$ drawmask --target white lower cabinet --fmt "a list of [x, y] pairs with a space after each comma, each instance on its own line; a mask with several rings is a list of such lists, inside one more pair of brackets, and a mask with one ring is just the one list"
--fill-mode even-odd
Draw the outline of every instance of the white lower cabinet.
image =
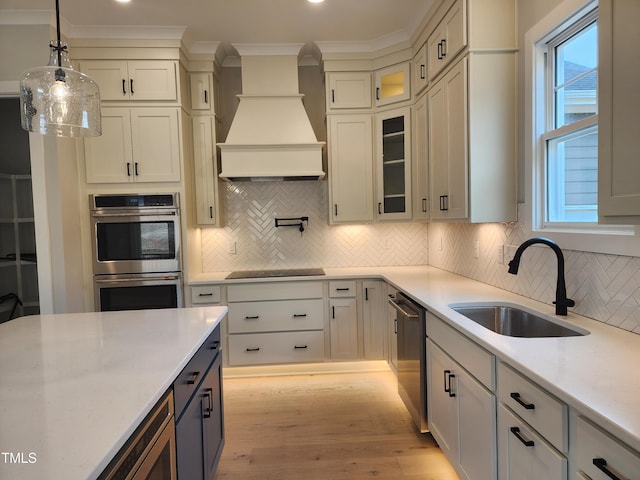
[[568, 406], [502, 362], [498, 364], [498, 397], [501, 405], [498, 418], [499, 464], [500, 479], [518, 479], [531, 480], [545, 478], [563, 480], [567, 479], [568, 471], [566, 455], [569, 449], [568, 434]]
[[377, 360], [385, 358], [385, 344], [386, 336], [384, 308], [383, 301], [385, 300], [386, 292], [385, 282], [376, 280], [370, 281], [363, 281], [361, 299], [363, 319], [363, 355], [365, 360]]
[[[497, 478], [496, 425], [496, 398], [492, 391], [493, 381], [484, 384], [466, 369], [488, 370], [489, 378], [493, 379], [494, 360], [493, 356], [448, 327], [435, 317], [428, 314], [427, 327], [427, 380], [429, 427], [434, 437], [460, 477], [466, 480], [489, 480]], [[475, 365], [457, 362], [475, 356], [481, 360]], [[468, 356], [467, 349], [477, 350]]]
[[324, 360], [324, 311], [323, 286], [321, 282], [275, 282], [235, 285], [227, 286], [228, 314], [228, 366], [260, 365], [264, 364], [316, 362]]
[[356, 294], [356, 281], [343, 281], [337, 282], [331, 281], [329, 285], [330, 297], [329, 301], [330, 333], [330, 351], [332, 360], [350, 360], [359, 358], [358, 322], [358, 318]]
[[498, 423], [499, 459], [500, 459], [499, 472], [500, 480], [539, 480], [544, 479], [567, 480], [567, 459], [526, 423], [519, 418], [502, 403], [499, 408]]
[[609, 434], [598, 427], [582, 416], [578, 416], [575, 423], [575, 450], [574, 454], [576, 479], [607, 480], [614, 479], [626, 480], [637, 479], [640, 472], [640, 455], [627, 447]]

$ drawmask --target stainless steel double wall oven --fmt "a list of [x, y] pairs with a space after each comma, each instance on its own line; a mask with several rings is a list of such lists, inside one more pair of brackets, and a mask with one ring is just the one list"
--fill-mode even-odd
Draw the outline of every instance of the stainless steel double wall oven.
[[164, 194], [98, 194], [90, 196], [95, 304], [96, 310], [103, 311], [182, 307], [181, 237], [179, 197], [177, 193]]

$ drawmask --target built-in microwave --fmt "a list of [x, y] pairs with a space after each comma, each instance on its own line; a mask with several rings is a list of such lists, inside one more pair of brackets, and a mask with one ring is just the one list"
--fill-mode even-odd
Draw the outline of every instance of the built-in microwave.
[[169, 272], [181, 272], [180, 233], [180, 218], [179, 197], [177, 193], [169, 194], [103, 194], [90, 196], [92, 235], [93, 265], [94, 275]]

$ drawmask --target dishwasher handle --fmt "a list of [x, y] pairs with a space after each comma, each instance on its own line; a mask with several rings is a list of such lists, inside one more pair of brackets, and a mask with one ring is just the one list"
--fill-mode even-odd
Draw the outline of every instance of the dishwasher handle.
[[400, 304], [396, 302], [392, 299], [387, 300], [392, 307], [393, 307], [405, 317], [411, 319], [415, 319], [419, 318], [419, 315], [415, 313], [406, 311]]

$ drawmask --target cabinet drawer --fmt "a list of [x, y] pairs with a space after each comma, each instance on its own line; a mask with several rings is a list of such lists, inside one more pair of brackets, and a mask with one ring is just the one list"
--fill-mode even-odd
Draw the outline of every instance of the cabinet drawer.
[[191, 302], [194, 304], [198, 304], [219, 303], [221, 298], [221, 291], [220, 286], [208, 285], [202, 285], [198, 286], [191, 286]]
[[498, 367], [498, 396], [500, 400], [541, 434], [552, 444], [561, 451], [566, 452], [568, 449], [567, 406], [501, 362]]
[[[576, 466], [578, 472], [594, 480], [609, 480], [610, 478], [631, 479], [637, 478], [640, 471], [640, 456], [582, 417], [578, 417], [576, 424], [577, 431], [576, 450]], [[608, 475], [607, 472], [612, 474], [615, 476]]]
[[323, 299], [312, 299], [310, 300], [298, 300], [267, 302], [242, 302], [230, 304], [228, 317], [229, 333], [241, 333], [310, 330], [320, 330], [324, 329], [323, 312]]
[[541, 437], [524, 422], [517, 417], [508, 409], [504, 405], [500, 405], [498, 414], [499, 444], [499, 451], [498, 456], [500, 464], [499, 471], [499, 478], [507, 480], [514, 480], [523, 478], [532, 479], [549, 479], [566, 480], [568, 474], [567, 459]]
[[329, 284], [329, 293], [330, 297], [355, 297], [356, 293], [356, 281], [330, 281]]
[[306, 332], [290, 332], [229, 335], [229, 365], [233, 366], [246, 365], [254, 365], [278, 363], [294, 363], [324, 361], [324, 331], [308, 331]]
[[323, 290], [321, 282], [300, 281], [295, 283], [283, 282], [271, 282], [237, 285], [231, 285], [227, 287], [227, 298], [228, 302], [258, 301], [267, 300], [289, 300], [298, 299], [323, 298]]
[[437, 317], [427, 312], [427, 336], [464, 367], [489, 390], [495, 391], [495, 357], [490, 353], [452, 328], [447, 325]]
[[207, 370], [218, 354], [220, 350], [220, 327], [218, 326], [205, 341], [175, 380], [174, 385], [174, 394], [175, 414], [176, 418], [179, 418], [184, 408], [193, 394], [198, 388]]

